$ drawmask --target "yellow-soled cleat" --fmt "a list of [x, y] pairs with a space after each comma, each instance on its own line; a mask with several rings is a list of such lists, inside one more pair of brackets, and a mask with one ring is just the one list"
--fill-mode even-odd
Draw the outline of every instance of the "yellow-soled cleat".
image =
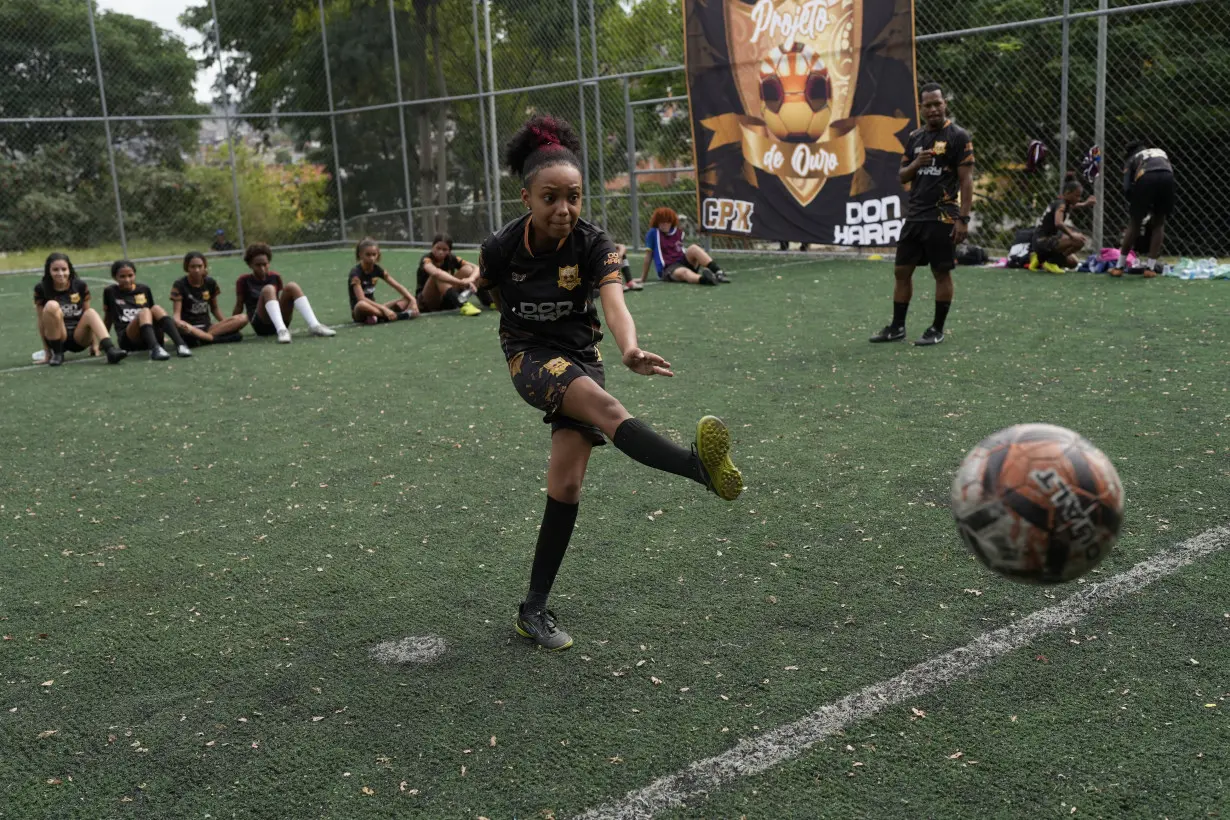
[[730, 457], [730, 433], [725, 423], [718, 417], [707, 415], [698, 421], [696, 433], [696, 448], [698, 456], [706, 472], [708, 487], [724, 500], [733, 501], [738, 498], [744, 488], [741, 472], [735, 467]]

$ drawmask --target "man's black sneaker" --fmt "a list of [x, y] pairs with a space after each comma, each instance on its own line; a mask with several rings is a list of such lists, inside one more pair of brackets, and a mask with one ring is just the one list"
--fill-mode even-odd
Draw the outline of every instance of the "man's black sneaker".
[[530, 610], [524, 602], [520, 605], [515, 627], [520, 636], [533, 640], [540, 646], [550, 651], [560, 651], [572, 646], [573, 640], [567, 633], [557, 627], [553, 611], [536, 607]]
[[918, 340], [913, 343], [917, 346], [926, 346], [939, 344], [943, 342], [945, 337], [943, 331], [929, 326], [922, 336]]
[[729, 283], [731, 281], [724, 271], [715, 272], [714, 276], [719, 283]]
[[884, 327], [881, 331], [869, 338], [869, 342], [876, 343], [891, 342], [904, 340], [906, 335], [905, 327], [895, 327], [890, 325]]

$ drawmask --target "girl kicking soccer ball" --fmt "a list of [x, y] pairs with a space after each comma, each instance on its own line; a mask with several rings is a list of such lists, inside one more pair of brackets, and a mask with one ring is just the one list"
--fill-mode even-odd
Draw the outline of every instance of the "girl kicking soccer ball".
[[250, 273], [241, 275], [236, 282], [236, 300], [233, 315], [245, 314], [257, 336], [276, 335], [278, 343], [290, 343], [291, 335], [287, 327], [296, 309], [308, 324], [308, 331], [312, 336], [331, 337], [336, 335], [335, 331], [319, 322], [300, 286], [294, 282], [284, 284], [281, 276], [270, 268], [272, 250], [267, 243], [254, 243], [247, 247], [243, 257], [250, 269]]
[[120, 260], [113, 263], [110, 274], [116, 283], [107, 287], [104, 293], [104, 322], [107, 328], [115, 327], [121, 348], [126, 351], [148, 350], [150, 359], [156, 361], [168, 360], [171, 356], [162, 346], [162, 334], [166, 334], [175, 346], [177, 355], [181, 357], [193, 356], [171, 318], [164, 309], [156, 305], [152, 291], [147, 285], [136, 283], [135, 263], [127, 260]]
[[40, 335], [44, 343], [44, 355], [42, 360], [53, 366], [63, 365], [65, 351], [74, 352], [89, 350], [93, 356], [100, 348], [110, 364], [120, 363], [128, 353], [115, 347], [101, 317], [90, 306], [91, 295], [87, 284], [78, 277], [68, 256], [62, 253], [52, 253], [46, 258], [42, 280], [34, 287], [34, 301]]
[[545, 413], [544, 421], [553, 425], [547, 481], [548, 496], [530, 576], [529, 590], [516, 619], [516, 632], [550, 651], [571, 647], [572, 638], [560, 628], [546, 602], [573, 531], [584, 476], [592, 447], [610, 438], [618, 449], [642, 464], [696, 481], [731, 502], [743, 489], [742, 476], [730, 459], [730, 435], [725, 423], [713, 416], [705, 416], [697, 423], [696, 441], [691, 450], [679, 446], [634, 417], [604, 389], [603, 363], [596, 344], [603, 338], [591, 291], [598, 288], [606, 321], [617, 342], [625, 366], [642, 375], [674, 376], [667, 360], [638, 346], [635, 326], [625, 304], [619, 251], [601, 228], [579, 219], [582, 197], [578, 137], [568, 123], [548, 117], [536, 117], [525, 124], [507, 145], [507, 166], [524, 181], [521, 196], [528, 212], [487, 239], [480, 254], [481, 285], [489, 286], [501, 310], [500, 339], [515, 388], [526, 402]]

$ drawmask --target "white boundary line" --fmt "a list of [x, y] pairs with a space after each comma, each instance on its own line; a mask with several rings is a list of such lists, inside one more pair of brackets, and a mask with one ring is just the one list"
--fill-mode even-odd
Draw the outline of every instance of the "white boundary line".
[[645, 787], [579, 815], [586, 820], [606, 819], [643, 820], [668, 809], [686, 806], [689, 799], [700, 798], [742, 777], [761, 773], [776, 765], [800, 756], [820, 740], [905, 701], [923, 696], [981, 669], [1002, 655], [1025, 645], [1038, 636], [1075, 624], [1099, 607], [1138, 590], [1198, 560], [1230, 546], [1230, 526], [1221, 526], [1207, 531], [1166, 550], [1105, 581], [1089, 585], [1057, 605], [1043, 609], [999, 629], [981, 635], [968, 644], [925, 661], [892, 678], [871, 685], [840, 700], [827, 704], [798, 720], [743, 741], [723, 754], [698, 761]]

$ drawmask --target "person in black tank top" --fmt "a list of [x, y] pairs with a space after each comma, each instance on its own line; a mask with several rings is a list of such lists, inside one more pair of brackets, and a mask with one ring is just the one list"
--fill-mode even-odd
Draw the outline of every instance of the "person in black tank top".
[[936, 82], [921, 86], [919, 106], [925, 125], [909, 135], [899, 171], [901, 185], [910, 185], [905, 222], [896, 249], [894, 273], [893, 316], [891, 323], [868, 340], [873, 343], [901, 341], [906, 337], [905, 322], [913, 292], [912, 277], [916, 266], [930, 265], [935, 281], [935, 312], [933, 322], [914, 344], [933, 345], [944, 342], [944, 328], [954, 292], [951, 273], [955, 266], [956, 247], [967, 238], [973, 194], [974, 151], [970, 134], [949, 119], [943, 91]]
[[1123, 237], [1120, 250], [1120, 263], [1109, 273], [1116, 277], [1123, 276], [1123, 267], [1130, 251], [1134, 248], [1147, 219], [1149, 227], [1149, 242], [1148, 255], [1142, 262], [1142, 272], [1147, 279], [1162, 273], [1163, 265], [1158, 258], [1162, 247], [1166, 222], [1174, 207], [1175, 195], [1175, 180], [1171, 163], [1166, 152], [1143, 141], [1129, 143], [1124, 169], [1123, 190], [1129, 204], [1129, 223]]
[[[169, 294], [174, 306], [174, 321], [188, 345], [192, 346], [243, 341], [239, 331], [250, 322], [245, 314], [223, 317], [218, 306], [219, 285], [208, 273], [208, 262], [201, 252], [191, 251], [184, 256], [183, 267], [186, 275], [175, 281]], [[211, 316], [216, 320], [216, 324], [210, 321]]]
[[110, 364], [120, 363], [128, 353], [115, 347], [101, 317], [90, 306], [91, 295], [87, 284], [77, 276], [68, 256], [62, 253], [51, 253], [45, 261], [43, 278], [34, 288], [34, 302], [40, 335], [43, 342], [43, 361], [52, 366], [63, 365], [65, 351], [76, 352], [88, 350], [95, 356], [101, 349]]
[[1082, 201], [1083, 186], [1074, 172], [1068, 171], [1062, 190], [1062, 196], [1053, 200], [1042, 216], [1036, 229], [1032, 249], [1038, 259], [1031, 261], [1031, 270], [1048, 264], [1058, 266], [1060, 274], [1064, 268], [1074, 268], [1080, 263], [1075, 255], [1085, 247], [1087, 238], [1066, 223], [1072, 211], [1092, 206], [1097, 200], [1091, 196]]
[[111, 275], [115, 283], [104, 290], [104, 323], [108, 329], [115, 327], [121, 348], [128, 351], [148, 350], [152, 361], [168, 360], [170, 356], [163, 346], [163, 334], [170, 337], [179, 357], [193, 356], [171, 318], [164, 309], [156, 304], [152, 290], [146, 285], [137, 283], [135, 264], [128, 260], [116, 260], [111, 267]]
[[730, 432], [718, 417], [706, 416], [698, 422], [696, 446], [690, 451], [654, 432], [605, 390], [602, 358], [596, 346], [603, 336], [592, 293], [598, 289], [605, 319], [618, 344], [623, 364], [640, 375], [674, 376], [668, 361], [639, 347], [634, 323], [624, 302], [621, 253], [602, 229], [579, 218], [582, 196], [578, 136], [568, 123], [549, 117], [534, 117], [507, 144], [507, 164], [523, 182], [521, 198], [528, 212], [486, 239], [480, 254], [480, 285], [489, 288], [501, 313], [499, 337], [515, 388], [526, 402], [545, 413], [544, 421], [552, 425], [546, 508], [538, 536], [526, 599], [520, 604], [515, 624], [517, 633], [550, 650], [567, 649], [573, 640], [559, 628], [546, 602], [575, 525], [581, 488], [592, 448], [608, 436], [618, 449], [643, 464], [695, 480], [729, 501], [743, 491], [742, 477], [729, 458]]

